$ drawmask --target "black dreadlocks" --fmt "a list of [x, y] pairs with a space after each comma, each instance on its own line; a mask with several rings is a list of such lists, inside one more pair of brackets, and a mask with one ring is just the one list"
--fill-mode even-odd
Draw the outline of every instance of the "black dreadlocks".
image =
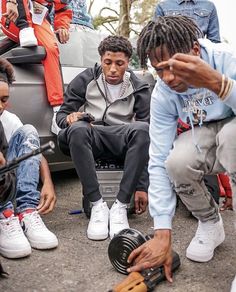
[[129, 40], [126, 38], [122, 36], [108, 36], [101, 42], [98, 48], [98, 51], [101, 57], [105, 54], [106, 51], [117, 52], [123, 52], [129, 59], [132, 55], [132, 46]]
[[156, 21], [149, 21], [147, 25], [143, 28], [139, 36], [137, 43], [137, 52], [140, 59], [141, 66], [144, 68], [147, 68], [147, 63], [148, 55], [151, 50], [161, 46], [161, 51], [163, 45], [165, 45], [170, 56], [174, 55], [176, 53], [189, 53], [192, 48], [194, 43], [199, 38], [204, 36], [201, 31], [194, 21], [189, 18], [185, 16], [159, 16]]
[[0, 81], [6, 82], [6, 83], [10, 84], [15, 80], [13, 67], [6, 59], [0, 58]]

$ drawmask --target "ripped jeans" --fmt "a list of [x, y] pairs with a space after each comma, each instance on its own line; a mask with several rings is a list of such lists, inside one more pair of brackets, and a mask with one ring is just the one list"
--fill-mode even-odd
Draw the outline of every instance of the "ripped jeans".
[[166, 164], [166, 168], [171, 181], [172, 181], [177, 194], [188, 209], [196, 218], [203, 222], [210, 220], [219, 221], [218, 207], [205, 185], [203, 177], [206, 174], [214, 174], [222, 172], [226, 172], [229, 176], [232, 189], [234, 204], [234, 210], [236, 210], [236, 124], [236, 117], [214, 122], [205, 123], [200, 127], [194, 127], [194, 135], [196, 142], [200, 147], [201, 152], [198, 151], [193, 141], [191, 130], [180, 134], [174, 143], [174, 147], [167, 159]]
[[[27, 159], [21, 162], [16, 170], [16, 191], [15, 195], [16, 205], [16, 214], [20, 213], [27, 209], [34, 209], [38, 206], [40, 195], [40, 193], [37, 189], [39, 181], [39, 169], [40, 165], [41, 155], [37, 155]], [[10, 161], [15, 158], [23, 155], [35, 149], [39, 148], [40, 144], [38, 134], [35, 128], [31, 125], [24, 125], [17, 130], [11, 138], [9, 142], [9, 146], [7, 156], [7, 160]], [[14, 209], [13, 202], [9, 202], [3, 206], [0, 205], [0, 212], [7, 209]]]

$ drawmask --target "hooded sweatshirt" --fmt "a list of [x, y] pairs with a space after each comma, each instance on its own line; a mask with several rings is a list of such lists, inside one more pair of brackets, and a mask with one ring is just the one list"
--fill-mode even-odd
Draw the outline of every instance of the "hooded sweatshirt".
[[[149, 152], [150, 156], [149, 165], [149, 175], [150, 179], [149, 194], [149, 205], [150, 213], [154, 220], [154, 229], [171, 229], [172, 219], [174, 215], [176, 202], [176, 197], [173, 191], [165, 166], [165, 162], [173, 145], [176, 135], [176, 131], [178, 118], [180, 118], [185, 122], [189, 122], [193, 125], [195, 121], [200, 125], [205, 122], [221, 120], [236, 115], [236, 54], [230, 51], [226, 44], [215, 44], [206, 39], [199, 39], [201, 50], [201, 58], [217, 71], [234, 80], [233, 88], [227, 97], [223, 101], [219, 99], [217, 95], [208, 89], [202, 88], [198, 89], [194, 88], [189, 88], [186, 92], [178, 93], [172, 90], [160, 79], [158, 79], [152, 94], [151, 103], [150, 137], [151, 141]], [[194, 107], [201, 111], [200, 120], [195, 119]], [[193, 136], [193, 144], [194, 142], [194, 134]]]

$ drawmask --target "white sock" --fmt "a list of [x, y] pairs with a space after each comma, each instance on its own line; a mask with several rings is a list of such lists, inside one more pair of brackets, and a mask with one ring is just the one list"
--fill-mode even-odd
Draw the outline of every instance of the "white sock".
[[115, 202], [115, 203], [119, 205], [121, 207], [127, 207], [127, 204], [120, 202], [117, 198]]
[[56, 113], [59, 111], [60, 107], [60, 105], [56, 106], [53, 106], [53, 112]]
[[99, 199], [98, 201], [92, 202], [92, 205], [95, 206], [101, 203], [103, 203], [103, 198]]

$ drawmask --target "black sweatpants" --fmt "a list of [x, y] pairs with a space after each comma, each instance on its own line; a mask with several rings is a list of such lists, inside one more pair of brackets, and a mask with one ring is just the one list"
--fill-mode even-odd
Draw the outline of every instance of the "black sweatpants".
[[98, 200], [102, 197], [99, 191], [99, 186], [96, 173], [95, 162], [96, 159], [105, 159], [110, 158], [124, 160], [124, 165], [123, 176], [121, 181], [117, 199], [123, 203], [129, 203], [134, 190], [147, 191], [148, 185], [148, 174], [147, 170], [149, 141], [149, 124], [137, 121], [129, 124], [110, 126], [106, 126], [96, 125], [92, 126], [88, 123], [83, 121], [79, 121], [74, 123], [66, 129], [61, 130], [58, 136], [58, 140], [59, 146], [63, 153], [71, 156], [83, 188], [83, 195], [87, 197], [89, 201], [93, 202]]

